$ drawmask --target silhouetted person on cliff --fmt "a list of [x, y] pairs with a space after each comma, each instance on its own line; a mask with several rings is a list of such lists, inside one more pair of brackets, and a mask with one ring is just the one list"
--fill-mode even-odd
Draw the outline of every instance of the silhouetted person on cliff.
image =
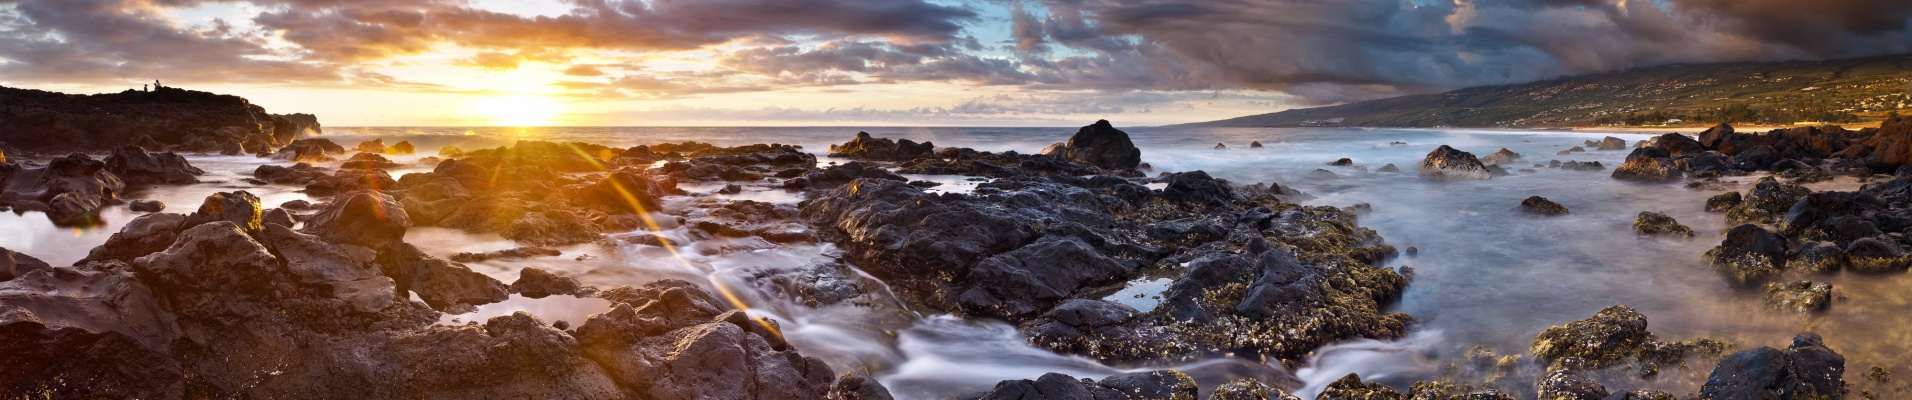
[[153, 88], [155, 91], [159, 90], [163, 88], [159, 80], [155, 80], [154, 85], [153, 83]]

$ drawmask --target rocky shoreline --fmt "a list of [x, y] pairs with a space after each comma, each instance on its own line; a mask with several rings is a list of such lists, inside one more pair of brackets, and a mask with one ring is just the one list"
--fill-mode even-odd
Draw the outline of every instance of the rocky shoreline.
[[[1233, 183], [1199, 171], [1151, 173], [1128, 135], [1103, 120], [1036, 154], [980, 151], [858, 135], [829, 152], [844, 163], [826, 165], [800, 148], [776, 143], [727, 147], [691, 142], [613, 148], [594, 144], [527, 141], [490, 149], [440, 149], [427, 171], [392, 177], [390, 155], [415, 153], [410, 143], [344, 145], [300, 136], [318, 122], [270, 115], [240, 99], [168, 89], [86, 99], [157, 113], [188, 106], [230, 126], [178, 125], [141, 138], [121, 137], [144, 113], [109, 120], [62, 113], [73, 99], [6, 89], [37, 106], [5, 109], [74, 127], [75, 147], [119, 143], [103, 161], [77, 153], [40, 162], [0, 158], [0, 200], [15, 210], [42, 210], [57, 223], [84, 225], [99, 209], [126, 201], [127, 185], [187, 185], [203, 173], [177, 151], [261, 155], [296, 164], [259, 166], [254, 182], [299, 185], [320, 203], [268, 205], [244, 190], [215, 193], [190, 213], [145, 213], [73, 266], [56, 266], [0, 250], [0, 392], [9, 397], [239, 397], [842, 398], [889, 398], [888, 391], [856, 365], [847, 373], [792, 346], [774, 320], [751, 317], [740, 303], [692, 282], [670, 280], [602, 289], [529, 267], [510, 285], [403, 242], [406, 230], [424, 225], [499, 235], [526, 247], [460, 259], [544, 256], [536, 247], [618, 242], [671, 249], [682, 244], [662, 235], [626, 234], [687, 226], [691, 239], [754, 238], [777, 244], [829, 244], [879, 285], [846, 270], [818, 269], [790, 294], [810, 304], [835, 304], [892, 292], [912, 310], [1010, 322], [1035, 346], [1116, 365], [1155, 366], [1220, 357], [1250, 359], [1292, 370], [1323, 346], [1353, 339], [1398, 339], [1413, 329], [1413, 317], [1389, 309], [1412, 281], [1413, 269], [1388, 267], [1401, 253], [1358, 222], [1360, 210], [1296, 204], [1293, 192], [1271, 183]], [[1748, 136], [1717, 127], [1696, 139], [1666, 136], [1633, 151], [1614, 178], [1650, 181], [1771, 171], [1787, 181], [1764, 179], [1749, 192], [1717, 203], [1736, 224], [1708, 260], [1735, 283], [1766, 286], [1781, 307], [1811, 311], [1829, 286], [1783, 284], [1792, 275], [1836, 271], [1905, 272], [1912, 174], [1872, 175], [1902, 165], [1908, 122], [1893, 121], [1877, 131], [1790, 131]], [[1757, 348], [1724, 355], [1731, 345], [1702, 339], [1664, 341], [1652, 336], [1639, 312], [1617, 305], [1590, 318], [1539, 332], [1525, 355], [1480, 354], [1447, 378], [1414, 384], [1406, 393], [1350, 375], [1325, 388], [1322, 399], [1675, 398], [1667, 392], [1610, 391], [1593, 377], [1720, 360], [1697, 398], [1807, 398], [1844, 395], [1844, 360], [1816, 335], [1802, 334], [1784, 349]], [[964, 398], [1282, 398], [1299, 387], [1292, 381], [1200, 382], [1178, 371], [1157, 370], [1086, 380], [1059, 374], [1008, 381]], [[463, 313], [515, 295], [604, 298], [612, 307], [574, 326], [520, 313], [462, 326], [434, 325], [442, 313]], [[1428, 180], [1490, 179], [1520, 155], [1507, 151], [1480, 158], [1442, 145], [1420, 167]], [[1831, 174], [1862, 174], [1874, 182], [1855, 192], [1814, 192], [1789, 184]], [[1137, 279], [1166, 279], [1160, 300], [1141, 307], [1110, 299], [1110, 294]], [[896, 172], [983, 178], [972, 193], [935, 191]], [[792, 191], [806, 199], [795, 206], [715, 197], [746, 190]], [[1641, 214], [1641, 235], [1681, 231], [1670, 217]], [[1544, 216], [1568, 213], [1561, 205], [1536, 196], [1527, 207]], [[8, 136], [6, 144], [48, 151], [58, 146]], [[721, 185], [722, 190], [694, 193], [679, 184]], [[1604, 150], [1625, 149], [1615, 138], [1592, 145]]]

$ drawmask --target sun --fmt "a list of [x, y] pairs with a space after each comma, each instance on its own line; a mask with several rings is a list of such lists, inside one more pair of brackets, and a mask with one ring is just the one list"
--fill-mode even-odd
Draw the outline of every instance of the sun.
[[561, 106], [555, 100], [545, 97], [532, 95], [485, 96], [472, 104], [475, 119], [489, 122], [495, 126], [525, 127], [530, 126], [551, 126], [561, 110]]

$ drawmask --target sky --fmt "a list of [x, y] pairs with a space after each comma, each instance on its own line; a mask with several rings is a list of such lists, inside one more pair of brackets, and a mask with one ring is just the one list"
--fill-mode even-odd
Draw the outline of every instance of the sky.
[[1912, 51], [1912, 0], [610, 0], [0, 0], [0, 85], [77, 93], [116, 92], [159, 80], [169, 86], [241, 95], [275, 113], [315, 113], [328, 126], [644, 125], [663, 126], [1077, 126], [1103, 118], [1127, 126], [1196, 122], [1298, 108], [1666, 64], [1859, 57]]

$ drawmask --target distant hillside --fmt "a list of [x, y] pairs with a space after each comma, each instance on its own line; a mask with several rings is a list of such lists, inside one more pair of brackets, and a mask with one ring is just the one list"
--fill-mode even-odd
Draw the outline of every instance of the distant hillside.
[[1669, 65], [1511, 85], [1467, 88], [1444, 93], [1406, 96], [1332, 106], [1292, 110], [1181, 126], [1222, 127], [1362, 126], [1367, 127], [1557, 127], [1612, 125], [1658, 125], [1675, 118], [1692, 125], [1726, 120], [1736, 123], [1782, 124], [1807, 121], [1852, 122], [1882, 119], [1887, 113], [1912, 106], [1912, 55], [1896, 55], [1862, 59]]

